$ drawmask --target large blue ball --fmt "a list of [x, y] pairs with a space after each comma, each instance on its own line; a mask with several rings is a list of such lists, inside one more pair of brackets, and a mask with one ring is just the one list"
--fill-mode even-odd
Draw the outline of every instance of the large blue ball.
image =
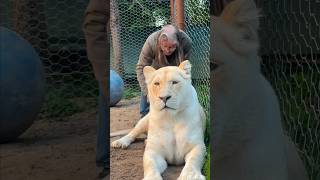
[[110, 106], [115, 106], [121, 99], [123, 95], [124, 89], [124, 83], [122, 79], [119, 75], [119, 74], [112, 70], [110, 70]]
[[0, 143], [12, 140], [16, 138], [24, 132], [33, 122], [39, 112], [44, 99], [45, 91], [45, 87], [44, 72], [42, 64], [38, 55], [32, 46], [24, 39], [14, 32], [0, 26], [0, 103]]

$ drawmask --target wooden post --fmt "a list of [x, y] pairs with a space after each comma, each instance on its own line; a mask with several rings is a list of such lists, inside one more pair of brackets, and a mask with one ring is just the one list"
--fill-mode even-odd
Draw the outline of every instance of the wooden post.
[[184, 30], [185, 30], [185, 22], [184, 7], [184, 0], [176, 0], [176, 25], [177, 25], [179, 29]]
[[170, 0], [170, 10], [171, 22], [174, 22], [175, 20], [174, 7], [175, 9], [174, 2], [176, 0]]

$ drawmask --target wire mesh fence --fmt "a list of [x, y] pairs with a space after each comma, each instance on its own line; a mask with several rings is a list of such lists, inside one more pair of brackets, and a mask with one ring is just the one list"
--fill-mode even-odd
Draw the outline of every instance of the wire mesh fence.
[[[65, 98], [88, 97], [94, 97], [98, 94], [97, 85], [93, 75], [91, 65], [86, 56], [85, 41], [82, 29], [83, 15], [88, 2], [87, 0], [82, 0], [71, 2], [64, 0], [55, 1], [43, 0], [3, 0], [0, 6], [0, 14], [1, 20], [0, 25], [15, 31], [30, 42], [38, 53], [43, 63], [46, 75], [48, 90], [48, 94], [58, 94]], [[116, 70], [121, 76], [125, 83], [125, 92], [132, 91], [134, 95], [139, 95], [140, 89], [137, 80], [135, 68], [142, 47], [147, 37], [153, 32], [160, 29], [164, 25], [171, 22], [170, 13], [170, 0], [161, 1], [155, 0], [151, 1], [143, 0], [126, 1], [122, 0], [116, 1], [112, 0], [111, 2], [111, 60], [110, 64], [112, 69]], [[209, 68], [208, 64], [209, 44], [209, 1], [199, 0], [187, 0], [184, 2], [185, 8], [185, 31], [191, 38], [193, 42], [193, 48], [190, 60], [193, 65], [193, 81], [198, 91], [200, 100], [208, 115], [209, 109]]]
[[[155, 0], [137, 0], [133, 1], [119, 0], [111, 0], [110, 8], [111, 6], [111, 23], [110, 21], [112, 39], [111, 60], [111, 68], [117, 71], [121, 76], [125, 83], [125, 91], [137, 92], [132, 94], [140, 95], [140, 88], [137, 80], [136, 69], [136, 65], [138, 61], [141, 50], [146, 40], [150, 34], [157, 30], [160, 30], [162, 26], [171, 22], [170, 13], [170, 0], [163, 1]], [[200, 102], [203, 106], [207, 115], [207, 120], [209, 120], [209, 62], [209, 27], [210, 22], [209, 17], [209, 1], [199, 0], [184, 0], [185, 16], [185, 32], [189, 35], [192, 40], [192, 52], [189, 60], [193, 66], [192, 71], [192, 81], [197, 91]], [[204, 169], [208, 177], [209, 174], [209, 159], [207, 159]], [[209, 129], [207, 129], [205, 139], [207, 144], [209, 141]], [[174, 10], [174, 16], [177, 14]]]
[[192, 53], [190, 58], [190, 62], [192, 63], [193, 67], [192, 71], [193, 83], [197, 91], [200, 102], [204, 108], [207, 118], [207, 127], [206, 131], [205, 140], [206, 144], [208, 144], [210, 136], [210, 115], [210, 92], [210, 68], [209, 64], [210, 38], [210, 26], [209, 5], [209, 1], [201, 0], [186, 0], [184, 5], [185, 7], [185, 30], [192, 40]]
[[43, 63], [46, 74], [46, 78], [49, 91], [61, 92], [66, 97], [92, 97], [97, 95], [97, 86], [92, 71], [90, 63], [87, 58], [86, 53], [84, 36], [82, 30], [83, 15], [88, 2], [87, 0], [81, 0], [72, 2], [65, 0], [54, 1], [44, 0], [2, 0], [0, 6], [0, 14], [1, 20], [0, 25], [15, 31], [31, 43], [38, 53]]
[[[320, 58], [320, 12], [320, 2], [316, 0], [283, 1], [271, 0], [256, 0], [258, 5], [262, 10], [263, 16], [261, 20], [261, 53], [263, 60], [263, 71], [274, 87], [279, 97], [285, 128], [300, 150], [300, 154], [304, 161], [312, 180], [320, 180], [320, 97], [320, 72], [319, 68]], [[70, 1], [64, 0], [55, 1], [43, 0], [2, 0], [0, 4], [0, 25], [16, 31], [31, 43], [39, 54], [44, 65], [49, 90], [58, 91], [66, 97], [95, 97], [97, 93], [97, 85], [93, 75], [91, 67], [86, 55], [84, 38], [82, 28], [83, 15], [88, 2], [87, 0]], [[116, 19], [111, 20], [117, 28], [112, 30], [112, 46], [120, 49], [120, 54], [115, 54], [113, 48], [111, 65], [124, 79], [126, 89], [131, 89], [135, 91], [140, 91], [136, 77], [135, 68], [141, 48], [148, 35], [170, 22], [170, 1], [144, 0], [127, 1], [121, 0], [117, 1], [111, 0], [111, 11]], [[184, 0], [185, 9], [186, 31], [193, 41], [193, 51], [190, 60], [193, 65], [193, 82], [198, 92], [200, 100], [208, 115], [209, 109], [209, 34], [209, 15], [208, 10], [209, 2], [204, 0]]]
[[314, 0], [302, 0], [294, 1], [286, 0], [282, 1], [272, 0], [257, 0], [258, 7], [262, 9], [261, 28], [261, 53], [263, 60], [263, 69], [264, 73], [273, 85], [279, 98], [284, 125], [288, 133], [299, 148], [299, 152], [304, 162], [311, 180], [316, 180], [320, 179], [320, 99], [320, 71], [319, 67], [320, 63], [320, 17], [320, 1]]
[[[150, 34], [155, 31], [161, 29], [162, 26], [171, 22], [170, 13], [170, 1], [161, 1], [155, 0], [151, 1], [142, 0], [130, 1], [118, 0], [120, 1], [111, 0], [111, 32], [112, 36], [111, 65], [112, 69], [116, 70], [122, 77], [124, 79], [126, 88], [135, 91], [140, 91], [140, 88], [138, 84], [135, 70], [142, 47], [145, 41]], [[205, 108], [207, 113], [209, 112], [209, 61], [209, 22], [209, 1], [199, 0], [185, 0], [185, 32], [189, 35], [193, 42], [192, 47], [192, 53], [190, 59], [193, 66], [192, 73], [193, 79], [193, 83], [198, 91], [201, 102]]]
[[[32, 0], [4, 0], [0, 7], [1, 25], [17, 32], [31, 43], [39, 54], [45, 69], [48, 88], [61, 91], [69, 97], [90, 96], [94, 96], [97, 94], [96, 83], [94, 79], [91, 67], [86, 55], [85, 46], [85, 40], [82, 31], [82, 24], [84, 12], [87, 5], [88, 1], [84, 0], [73, 2], [71, 3], [65, 0], [54, 1], [42, 0], [38, 1]], [[114, 13], [111, 19], [111, 29], [112, 41], [111, 52], [112, 56], [111, 61], [111, 67], [121, 75], [125, 82], [126, 87], [139, 91], [138, 83], [136, 78], [135, 67], [142, 47], [147, 37], [153, 32], [160, 29], [164, 25], [170, 22], [170, 1], [152, 1], [141, 0], [137, 1], [111, 1], [111, 13]], [[208, 107], [209, 94], [207, 90], [209, 85], [209, 68], [208, 63], [209, 41], [209, 16], [208, 11], [209, 2], [201, 0], [186, 0], [185, 5], [186, 33], [190, 36], [193, 41], [193, 51], [190, 60], [193, 65], [193, 74], [195, 85], [201, 87], [201, 93], [203, 104]]]
[[[320, 179], [320, 97], [320, 72], [319, 68], [320, 48], [320, 24], [319, 16], [320, 2], [315, 0], [283, 1], [277, 1], [257, 0], [258, 6], [262, 8], [263, 17], [261, 19], [261, 54], [263, 58], [263, 71], [274, 87], [279, 97], [285, 127], [299, 149], [312, 180]], [[16, 31], [31, 43], [35, 48], [40, 56], [45, 68], [48, 88], [63, 92], [64, 96], [73, 97], [92, 97], [97, 95], [96, 85], [90, 64], [86, 56], [85, 43], [82, 31], [83, 14], [88, 1], [84, 0], [70, 2], [65, 0], [54, 1], [42, 0], [3, 0], [0, 5], [0, 25]], [[115, 54], [113, 48], [111, 66], [123, 77], [127, 89], [140, 90], [136, 79], [135, 68], [142, 45], [150, 33], [161, 28], [161, 26], [170, 22], [170, 1], [148, 1], [144, 0], [128, 1], [121, 0], [119, 1], [111, 1], [111, 11], [116, 14], [114, 23], [121, 24], [112, 34], [112, 46], [120, 49], [120, 54]], [[190, 60], [193, 65], [193, 82], [198, 91], [201, 102], [208, 114], [209, 106], [209, 67], [208, 63], [209, 45], [209, 24], [208, 1], [200, 0], [185, 0], [185, 9], [186, 31], [193, 41], [193, 52]]]
[[118, 72], [124, 80], [126, 88], [130, 88], [136, 91], [140, 91], [136, 74], [136, 64], [137, 64], [141, 49], [147, 37], [153, 32], [159, 29], [161, 25], [169, 21], [170, 12], [169, 3], [167, 1], [160, 3], [157, 1], [125, 1], [121, 0], [119, 1], [111, 0], [110, 8], [111, 23], [110, 21], [112, 39], [111, 48], [111, 68]]

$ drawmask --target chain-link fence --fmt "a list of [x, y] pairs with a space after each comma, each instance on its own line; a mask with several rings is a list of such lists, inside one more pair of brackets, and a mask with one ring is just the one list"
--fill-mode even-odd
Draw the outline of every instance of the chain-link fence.
[[[256, 0], [263, 13], [261, 20], [261, 53], [263, 60], [263, 72], [272, 83], [279, 97], [285, 125], [288, 133], [299, 148], [307, 169], [312, 180], [320, 180], [320, 114], [320, 79], [319, 75], [320, 41], [320, 2], [316, 0], [281, 1], [273, 0]], [[84, 13], [88, 0], [69, 1], [65, 0], [54, 1], [44, 0], [2, 0], [0, 4], [0, 25], [18, 32], [34, 46], [40, 56], [45, 68], [48, 87], [49, 91], [58, 91], [66, 97], [95, 97], [97, 93], [96, 85], [90, 64], [86, 56], [84, 37], [81, 28]], [[127, 90], [140, 91], [136, 78], [135, 68], [141, 48], [148, 35], [158, 29], [163, 25], [170, 22], [170, 1], [146, 0], [120, 1], [112, 1], [111, 10], [115, 15], [115, 23], [122, 25], [112, 30], [112, 46], [120, 49], [120, 54], [114, 54], [112, 49], [112, 66], [123, 77]], [[193, 65], [193, 82], [198, 91], [200, 100], [208, 113], [209, 107], [209, 68], [208, 64], [209, 40], [209, 26], [208, 1], [200, 0], [184, 0], [185, 9], [186, 33], [193, 39], [193, 52], [190, 60]]]
[[[150, 34], [157, 30], [160, 30], [162, 26], [171, 22], [170, 11], [170, 0], [137, 0], [133, 1], [119, 0], [111, 0], [111, 23], [110, 21], [112, 39], [111, 52], [111, 68], [117, 71], [121, 76], [125, 83], [125, 92], [129, 92], [138, 96], [140, 95], [140, 88], [137, 80], [136, 71], [136, 65], [138, 61], [141, 50], [146, 40]], [[205, 0], [184, 0], [185, 18], [185, 32], [189, 35], [192, 40], [192, 52], [189, 60], [193, 66], [192, 71], [192, 81], [198, 93], [198, 97], [206, 112], [208, 123], [209, 121], [209, 101], [210, 97], [209, 90], [209, 37], [210, 31], [209, 27], [210, 22], [209, 15], [209, 1]], [[204, 170], [209, 179], [209, 170], [210, 165], [208, 156]], [[207, 129], [205, 142], [209, 143], [209, 129]], [[176, 16], [177, 12], [175, 10], [173, 16]], [[177, 6], [176, 1], [173, 6]]]
[[[133, 91], [140, 91], [140, 88], [138, 84], [135, 69], [143, 45], [148, 36], [153, 32], [160, 29], [164, 25], [171, 22], [170, 13], [170, 1], [146, 0], [127, 1], [121, 0], [117, 1], [111, 0], [111, 23], [112, 45], [111, 50], [112, 54], [111, 63], [111, 67], [117, 71], [121, 75], [125, 82], [126, 89], [129, 89]], [[209, 38], [209, 22], [209, 1], [199, 0], [187, 0], [184, 2], [185, 12], [185, 32], [189, 35], [193, 42], [192, 47], [192, 53], [190, 59], [193, 66], [192, 73], [193, 79], [193, 83], [198, 92], [201, 103], [205, 108], [208, 115], [209, 109]]]
[[[97, 95], [96, 82], [93, 75], [90, 63], [87, 58], [85, 47], [85, 41], [82, 30], [83, 15], [88, 2], [88, 0], [82, 0], [71, 2], [64, 0], [55, 1], [43, 0], [4, 0], [0, 5], [0, 14], [1, 20], [0, 25], [15, 31], [29, 41], [39, 54], [44, 65], [48, 87], [48, 91], [58, 92], [65, 97], [93, 97]], [[170, 0], [160, 1], [156, 0], [150, 1], [145, 0], [127, 1], [119, 0], [121, 1], [111, 1], [111, 56], [111, 67], [119, 73], [125, 82], [126, 91], [140, 91], [136, 77], [135, 68], [142, 47], [147, 37], [153, 32], [160, 29], [164, 25], [171, 22], [170, 13]], [[190, 60], [193, 65], [193, 75], [194, 83], [199, 92], [199, 96], [208, 113], [209, 96], [208, 92], [209, 86], [209, 68], [208, 64], [209, 44], [209, 2], [202, 0], [186, 0], [184, 4], [185, 5], [186, 33], [190, 36], [193, 41], [193, 50]]]
[[193, 66], [192, 73], [193, 80], [193, 84], [197, 91], [200, 102], [203, 106], [207, 116], [207, 129], [205, 138], [205, 142], [208, 143], [209, 142], [210, 126], [210, 115], [209, 117], [210, 109], [210, 95], [209, 91], [210, 85], [209, 80], [210, 82], [209, 50], [210, 52], [210, 26], [209, 5], [209, 1], [203, 0], [185, 0], [185, 30], [192, 40], [192, 53], [190, 59]]
[[319, 68], [320, 62], [320, 10], [320, 1], [314, 0], [300, 0], [296, 1], [286, 0], [281, 1], [275, 0], [256, 0], [262, 11], [261, 26], [261, 53], [263, 60], [263, 64], [262, 68], [264, 73], [271, 82], [277, 93], [280, 103], [284, 125], [288, 133], [299, 148], [299, 152], [308, 171], [311, 180], [320, 180], [320, 87], [320, 72]]
[[44, 0], [2, 0], [0, 6], [0, 25], [15, 31], [31, 43], [38, 53], [43, 63], [45, 69], [48, 88], [48, 91], [60, 92], [66, 97], [92, 97], [97, 95], [97, 86], [92, 72], [90, 63], [87, 58], [86, 53], [84, 36], [82, 30], [82, 25], [85, 9], [88, 3], [88, 0], [69, 1], [65, 0], [54, 1]]
[[204, 0], [185, 0], [185, 16], [186, 21], [185, 32], [189, 35], [193, 42], [192, 47], [192, 53], [190, 59], [193, 66], [193, 83], [197, 90], [200, 100], [208, 114], [210, 110], [209, 109], [209, 98], [210, 100], [209, 87], [210, 68], [209, 64], [210, 38], [210, 25], [209, 6], [209, 2]]

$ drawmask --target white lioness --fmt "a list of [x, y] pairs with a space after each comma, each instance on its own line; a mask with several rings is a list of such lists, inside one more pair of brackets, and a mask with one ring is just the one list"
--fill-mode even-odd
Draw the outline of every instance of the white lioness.
[[214, 115], [213, 123], [214, 125], [212, 138], [213, 142], [213, 164], [214, 168], [213, 179], [222, 180], [303, 180], [307, 179], [305, 170], [294, 145], [291, 141], [285, 134], [281, 124], [281, 118], [279, 104], [276, 96], [271, 86], [260, 71], [260, 59], [258, 55], [259, 41], [258, 37], [259, 13], [253, 0], [235, 0], [226, 6], [220, 17], [212, 17], [212, 27], [214, 40], [211, 47], [213, 68], [213, 105]]
[[146, 132], [148, 133], [146, 146], [143, 158], [144, 176], [144, 180], [158, 180], [163, 179], [161, 175], [167, 167], [167, 163], [177, 165], [186, 164], [177, 180], [203, 180], [206, 178], [201, 174], [201, 170], [206, 150], [203, 135], [205, 127], [205, 118], [203, 110], [198, 100], [196, 91], [191, 83], [191, 64], [186, 60], [179, 65], [179, 67], [171, 66], [164, 67], [156, 70], [150, 66], [146, 66], [143, 71], [145, 76], [148, 89], [148, 96], [150, 103], [150, 111], [146, 116], [141, 119], [130, 133], [120, 139], [113, 142], [111, 146], [115, 148], [126, 148], [140, 134]]

